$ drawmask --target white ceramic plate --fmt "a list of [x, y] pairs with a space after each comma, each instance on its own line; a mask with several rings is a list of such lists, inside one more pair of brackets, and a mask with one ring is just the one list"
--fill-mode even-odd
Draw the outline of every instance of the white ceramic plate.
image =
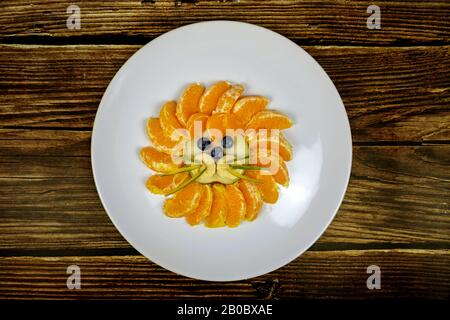
[[[92, 139], [92, 164], [96, 186], [105, 209], [116, 227], [131, 245], [150, 260], [169, 270], [188, 277], [214, 281], [227, 281], [244, 279], [268, 273], [290, 262], [310, 247], [325, 230], [333, 218], [343, 198], [350, 176], [352, 147], [349, 123], [342, 101], [332, 81], [313, 58], [293, 42], [272, 31], [249, 24], [224, 21], [213, 21], [189, 25], [169, 32], [148, 43], [130, 58], [118, 72], [106, 90], [96, 116]], [[287, 164], [291, 175], [291, 186], [286, 189], [282, 188], [279, 201], [273, 206], [266, 205], [258, 218], [251, 223], [245, 222], [237, 228], [208, 229], [203, 226], [191, 227], [182, 219], [170, 219], [162, 213], [163, 197], [150, 194], [144, 184], [151, 172], [139, 159], [139, 148], [150, 144], [144, 126], [148, 117], [157, 116], [164, 100], [177, 99], [186, 84], [198, 82], [208, 85], [217, 80], [228, 80], [246, 85], [247, 94], [259, 94], [269, 97], [272, 101], [270, 106], [287, 113], [296, 123], [285, 134], [294, 147], [294, 159]]]

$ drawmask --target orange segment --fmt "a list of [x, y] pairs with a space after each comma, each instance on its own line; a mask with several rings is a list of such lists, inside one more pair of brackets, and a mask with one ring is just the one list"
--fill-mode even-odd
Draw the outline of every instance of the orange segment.
[[177, 169], [180, 165], [174, 163], [171, 156], [165, 153], [163, 153], [152, 147], [145, 147], [141, 149], [140, 154], [141, 160], [151, 169], [158, 172], [168, 172]]
[[196, 83], [197, 84], [192, 84], [187, 87], [182, 94], [178, 102], [176, 109], [176, 115], [179, 121], [182, 125], [186, 126], [188, 120], [191, 115], [198, 112], [199, 108], [199, 102], [202, 96], [204, 91], [204, 87], [200, 84]]
[[178, 129], [182, 128], [182, 126], [179, 122], [176, 116], [176, 108], [177, 104], [173, 101], [169, 101], [163, 105], [160, 111], [160, 123], [161, 127], [164, 132], [171, 140], [178, 141], [178, 139], [173, 136], [174, 131]]
[[241, 179], [238, 183], [238, 186], [244, 197], [246, 204], [246, 214], [245, 218], [249, 221], [254, 220], [257, 216], [263, 204], [263, 201], [261, 193], [256, 185], [250, 182]]
[[274, 178], [275, 182], [285, 187], [289, 187], [290, 179], [288, 169], [285, 163], [282, 158], [278, 156], [265, 155], [259, 157], [257, 165], [263, 167], [271, 169], [265, 172], [269, 174]]
[[175, 189], [176, 188], [189, 178], [189, 174], [186, 172], [182, 172], [184, 173], [180, 173], [173, 175], [154, 175], [150, 176], [146, 183], [146, 186], [151, 193], [163, 195]]
[[224, 185], [220, 184], [214, 184], [212, 188], [213, 194], [213, 201], [210, 213], [205, 220], [205, 225], [210, 228], [222, 227], [226, 225], [225, 223], [227, 214], [227, 207], [225, 195], [225, 189]]
[[228, 227], [237, 227], [242, 221], [246, 215], [246, 205], [244, 197], [242, 193], [236, 184], [226, 185], [225, 189], [227, 201], [227, 212], [226, 223]]
[[215, 129], [219, 130], [222, 134], [226, 134], [226, 129], [238, 129], [242, 128], [242, 125], [238, 118], [233, 114], [222, 113], [218, 113], [211, 116], [210, 116], [207, 122], [206, 127], [208, 130], [211, 129]]
[[201, 136], [203, 132], [206, 128], [206, 125], [209, 117], [207, 114], [201, 113], [194, 113], [189, 119], [186, 126], [190, 134], [191, 138], [194, 138], [195, 128], [196, 121], [198, 127], [201, 122], [201, 129], [196, 135]]
[[[260, 153], [265, 150], [267, 154], [271, 154], [272, 146], [274, 150], [278, 149], [278, 154], [282, 157], [284, 161], [288, 161], [292, 160], [293, 154], [292, 147], [291, 145], [284, 136], [282, 132], [277, 135], [272, 135], [270, 131], [265, 134], [263, 134], [260, 132], [255, 135], [247, 135], [249, 146], [251, 152], [256, 152]], [[271, 145], [275, 143], [277, 145]]]
[[218, 101], [216, 109], [215, 108], [214, 113], [225, 113], [230, 112], [236, 102], [243, 93], [244, 92], [244, 88], [242, 85], [238, 84], [239, 85], [234, 85], [222, 94]]
[[230, 83], [226, 81], [219, 81], [214, 84], [207, 89], [202, 96], [199, 102], [199, 112], [207, 114], [211, 114], [212, 112], [217, 106], [219, 99], [230, 87]]
[[285, 187], [288, 187], [290, 182], [289, 173], [288, 169], [285, 162], [280, 158], [282, 157], [278, 157], [279, 164], [278, 169], [278, 170], [273, 176], [274, 180], [279, 184]]
[[147, 122], [147, 133], [154, 147], [158, 150], [165, 153], [170, 154], [172, 153], [173, 149], [177, 146], [178, 142], [172, 140], [166, 135], [161, 126], [159, 118], [150, 118]]
[[212, 189], [210, 185], [203, 185], [203, 190], [198, 207], [195, 211], [187, 215], [186, 216], [186, 221], [191, 225], [196, 225], [198, 224], [205, 218], [209, 215], [212, 206], [213, 198], [213, 194]]
[[[266, 164], [262, 165], [263, 167], [267, 167], [274, 166], [274, 172], [272, 172], [272, 176], [276, 183], [280, 184], [284, 187], [289, 187], [289, 172], [287, 167], [286, 164], [281, 157], [272, 156], [268, 156], [265, 162]], [[276, 164], [274, 163], [279, 162]]]
[[269, 102], [269, 99], [261, 96], [247, 96], [249, 97], [244, 97], [238, 100], [234, 106], [232, 111], [240, 120], [244, 126], [249, 122], [254, 115], [260, 111], [265, 109]]
[[246, 175], [252, 178], [257, 179], [262, 182], [256, 185], [260, 191], [262, 195], [263, 201], [267, 203], [276, 203], [278, 199], [279, 194], [278, 193], [278, 187], [274, 179], [271, 175], [264, 175], [260, 173], [260, 171], [250, 170], [246, 172]]
[[293, 156], [292, 146], [282, 133], [280, 133], [279, 143], [280, 141], [279, 148], [279, 153], [281, 157], [282, 157], [284, 161], [288, 161], [292, 160]]
[[175, 195], [170, 199], [166, 200], [164, 207], [164, 211], [167, 216], [174, 218], [182, 217], [195, 211], [199, 204], [202, 192], [202, 185], [195, 182], [193, 182], [181, 190], [175, 193]]
[[290, 128], [293, 124], [291, 119], [282, 113], [277, 111], [271, 110], [262, 110], [254, 115], [247, 125], [247, 129], [277, 129], [282, 130]]

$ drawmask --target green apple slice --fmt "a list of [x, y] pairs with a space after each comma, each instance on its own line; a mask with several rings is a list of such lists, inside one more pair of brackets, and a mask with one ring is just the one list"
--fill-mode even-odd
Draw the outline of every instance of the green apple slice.
[[[194, 159], [195, 163], [201, 163], [205, 166], [206, 170], [203, 173], [203, 174], [198, 177], [197, 182], [204, 184], [206, 184], [211, 183], [216, 181], [215, 177], [216, 171], [216, 165], [214, 160], [210, 155], [206, 154], [197, 154]], [[195, 176], [199, 171], [199, 169], [191, 171], [191, 176]]]
[[245, 158], [249, 156], [249, 148], [244, 136], [242, 135], [238, 135], [234, 137], [233, 154], [234, 158], [236, 159], [240, 159]]
[[187, 140], [184, 145], [183, 152], [183, 159], [184, 163], [189, 164], [191, 164], [195, 162], [195, 157], [203, 152], [198, 148], [198, 147], [194, 140]]
[[[218, 181], [224, 184], [231, 184], [239, 180], [239, 178], [231, 174], [228, 169], [229, 169], [229, 165], [228, 163], [234, 159], [233, 155], [227, 155], [218, 161], [217, 166], [217, 181]], [[242, 170], [237, 169], [236, 171], [241, 171], [237, 173], [242, 173]]]

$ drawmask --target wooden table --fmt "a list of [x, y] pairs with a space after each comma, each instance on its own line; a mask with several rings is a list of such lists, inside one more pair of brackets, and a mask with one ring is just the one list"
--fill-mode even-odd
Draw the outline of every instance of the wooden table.
[[[43, 0], [2, 0], [0, 4], [0, 298], [122, 299], [127, 298], [249, 298], [273, 299], [294, 298], [450, 298], [450, 4], [449, 0], [413, 1], [406, 0], [348, 1], [300, 0], [182, 1], [165, 0], [147, 1], [74, 1], [81, 8], [81, 29], [68, 30], [66, 9], [70, 2]], [[146, 260], [125, 241], [111, 223], [100, 203], [93, 181], [90, 160], [90, 139], [93, 120], [104, 90], [120, 66], [140, 47], [155, 37], [178, 26], [211, 19], [226, 19], [244, 21], [267, 27], [294, 40], [312, 55], [330, 75], [342, 97], [350, 119], [354, 145], [352, 176], [345, 199], [334, 221], [317, 243], [302, 256], [283, 268], [259, 278], [229, 283], [212, 283], [193, 280], [176, 275]], [[74, 264], [80, 266], [82, 274], [82, 290], [70, 290], [66, 287], [67, 267]], [[366, 268], [377, 264], [381, 269], [381, 290], [368, 290]], [[381, 9], [381, 29], [367, 29], [367, 6], [377, 4]]]

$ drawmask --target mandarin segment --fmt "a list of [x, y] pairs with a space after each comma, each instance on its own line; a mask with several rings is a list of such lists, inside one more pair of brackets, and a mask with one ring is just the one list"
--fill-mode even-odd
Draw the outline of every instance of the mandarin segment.
[[258, 154], [264, 152], [267, 154], [271, 154], [272, 150], [277, 150], [279, 155], [283, 158], [284, 161], [288, 161], [292, 160], [293, 154], [292, 147], [291, 145], [284, 136], [282, 132], [279, 132], [279, 134], [271, 134], [271, 130], [265, 133], [260, 132], [256, 134], [247, 135], [249, 146], [251, 153]]
[[157, 172], [166, 173], [175, 170], [181, 166], [173, 162], [173, 160], [171, 156], [165, 153], [161, 152], [156, 149], [152, 147], [145, 147], [140, 150], [140, 156], [142, 161], [151, 169]]
[[205, 218], [209, 215], [212, 206], [213, 198], [213, 194], [212, 189], [210, 185], [203, 185], [203, 189], [199, 204], [196, 210], [190, 214], [186, 215], [186, 221], [191, 225], [198, 225]]
[[222, 113], [218, 113], [211, 116], [210, 116], [207, 122], [206, 127], [208, 130], [214, 129], [218, 130], [223, 134], [221, 135], [225, 134], [227, 129], [232, 129], [230, 130], [238, 129], [242, 128], [242, 125], [240, 121], [234, 114]]
[[246, 206], [245, 199], [242, 193], [236, 184], [232, 184], [230, 185], [226, 185], [225, 189], [227, 201], [227, 210], [226, 225], [229, 227], [237, 227], [242, 221], [246, 215]]
[[246, 214], [245, 218], [249, 221], [253, 221], [259, 213], [263, 204], [263, 201], [261, 193], [256, 185], [248, 181], [242, 180], [238, 181], [238, 186], [244, 197], [246, 204]]
[[292, 160], [293, 156], [293, 150], [292, 146], [282, 133], [280, 133], [279, 144], [279, 153], [281, 157], [282, 157], [284, 161], [288, 161]]
[[256, 165], [258, 166], [267, 168], [266, 173], [272, 175], [276, 183], [288, 188], [290, 181], [289, 172], [286, 164], [282, 157], [278, 155], [264, 154], [258, 154]]
[[282, 113], [278, 111], [272, 110], [262, 110], [254, 115], [248, 123], [246, 127], [248, 129], [277, 129], [282, 130], [290, 128], [292, 125], [292, 121], [289, 117]]
[[187, 180], [191, 176], [187, 172], [183, 172], [173, 175], [154, 175], [150, 176], [146, 183], [146, 187], [151, 193], [156, 194], [163, 195], [170, 192], [174, 190]]
[[235, 114], [240, 120], [244, 126], [248, 123], [255, 114], [265, 109], [269, 102], [269, 99], [261, 96], [247, 96], [249, 97], [244, 97], [238, 100], [234, 106], [232, 110], [233, 114]]
[[200, 84], [196, 83], [190, 85], [185, 89], [180, 98], [177, 105], [176, 110], [176, 115], [179, 121], [182, 125], [186, 126], [188, 120], [191, 115], [199, 111], [199, 102], [203, 94], [204, 90], [204, 86]]
[[169, 138], [174, 141], [178, 141], [180, 139], [174, 135], [175, 130], [183, 128], [183, 127], [179, 122], [176, 116], [176, 108], [177, 104], [173, 101], [168, 101], [170, 102], [165, 103], [161, 109], [159, 117], [160, 119], [160, 124], [162, 129]]
[[213, 201], [210, 213], [205, 219], [205, 225], [210, 228], [222, 227], [226, 225], [227, 207], [226, 201], [225, 189], [224, 185], [220, 184], [213, 184], [212, 190], [213, 192]]
[[194, 212], [197, 208], [199, 204], [202, 192], [202, 185], [197, 183], [193, 182], [181, 190], [175, 193], [173, 197], [169, 199], [167, 199], [164, 205], [164, 213], [168, 216], [173, 218], [177, 218], [185, 216]]
[[199, 102], [199, 110], [201, 113], [210, 114], [216, 109], [219, 99], [231, 86], [229, 82], [225, 81], [220, 81], [215, 83], [206, 90], [202, 96]]
[[273, 176], [273, 177], [275, 181], [276, 182], [284, 187], [289, 187], [290, 180], [289, 173], [288, 169], [286, 164], [281, 157], [278, 157], [278, 169], [274, 175]]
[[244, 91], [244, 86], [243, 86], [239, 84], [231, 86], [227, 91], [225, 91], [219, 99], [217, 105], [216, 110], [215, 108], [214, 113], [226, 113], [230, 112], [238, 99], [240, 98]]
[[283, 159], [279, 156], [273, 155], [260, 155], [257, 160], [257, 166], [263, 167], [267, 168], [266, 173], [273, 176], [274, 180], [279, 184], [285, 187], [288, 187], [290, 182], [289, 174], [287, 166]]
[[[194, 113], [189, 119], [186, 126], [189, 132], [191, 138], [194, 138], [196, 133], [198, 135], [196, 136], [201, 136], [206, 127], [209, 116], [207, 114], [201, 113]], [[195, 132], [196, 128], [196, 124], [199, 132]]]
[[267, 175], [263, 174], [260, 171], [250, 170], [245, 173], [251, 178], [256, 179], [260, 181], [257, 186], [261, 193], [264, 202], [267, 203], [273, 204], [277, 202], [279, 195], [278, 191], [278, 187], [274, 179], [271, 175]]
[[150, 118], [147, 122], [147, 133], [150, 140], [155, 148], [160, 151], [165, 153], [170, 154], [175, 150], [179, 142], [174, 141], [167, 136], [163, 130], [160, 124], [160, 118]]

